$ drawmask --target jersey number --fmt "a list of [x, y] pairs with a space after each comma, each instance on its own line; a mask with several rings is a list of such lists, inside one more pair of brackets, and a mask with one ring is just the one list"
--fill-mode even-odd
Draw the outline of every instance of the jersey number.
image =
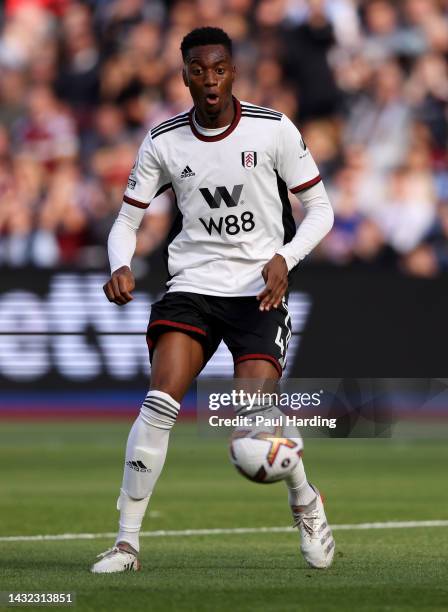
[[284, 354], [285, 349], [284, 342], [282, 336], [282, 329], [280, 325], [278, 328], [277, 335], [275, 340], [275, 344], [279, 346], [281, 353], [282, 357]]
[[241, 231], [248, 232], [254, 230], [255, 225], [253, 212], [245, 211], [240, 218], [236, 215], [231, 214], [217, 219], [209, 218], [206, 222], [203, 218], [199, 218], [200, 221], [210, 236], [215, 230], [220, 236], [223, 232], [229, 235], [236, 235]]

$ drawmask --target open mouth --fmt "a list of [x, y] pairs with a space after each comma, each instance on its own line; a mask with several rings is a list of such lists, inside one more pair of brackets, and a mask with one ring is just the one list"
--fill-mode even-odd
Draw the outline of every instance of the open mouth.
[[207, 104], [212, 105], [213, 105], [217, 104], [219, 100], [219, 96], [216, 94], [209, 94], [206, 96], [206, 100]]

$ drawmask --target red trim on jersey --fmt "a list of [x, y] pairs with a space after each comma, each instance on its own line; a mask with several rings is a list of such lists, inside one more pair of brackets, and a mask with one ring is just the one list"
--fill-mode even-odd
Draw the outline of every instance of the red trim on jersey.
[[235, 112], [234, 117], [231, 123], [227, 129], [223, 132], [215, 136], [206, 136], [200, 133], [196, 128], [194, 124], [193, 119], [194, 107], [190, 110], [189, 115], [189, 121], [190, 127], [194, 135], [200, 140], [206, 142], [214, 142], [219, 141], [225, 138], [233, 132], [237, 126], [241, 118], [241, 106], [239, 101], [234, 97], [233, 98]]
[[131, 205], [135, 206], [139, 208], [144, 209], [148, 208], [149, 204], [150, 203], [143, 203], [137, 200], [127, 197], [129, 196], [124, 195], [123, 197], [123, 201]]
[[296, 187], [291, 188], [290, 191], [294, 194], [304, 190], [313, 186], [320, 182], [322, 180], [320, 175], [318, 175], [318, 176]]
[[173, 327], [189, 331], [192, 331], [200, 334], [205, 336], [208, 334], [200, 328], [196, 327], [192, 325], [166, 320], [157, 320], [153, 321], [148, 327], [148, 331], [152, 327], [158, 325], [164, 325]]
[[235, 361], [235, 364], [248, 360], [266, 360], [271, 362], [275, 366], [278, 371], [280, 376], [282, 375], [282, 368], [279, 363], [277, 359], [270, 355], [266, 354], [260, 354], [257, 353], [253, 354], [249, 354], [238, 357]]

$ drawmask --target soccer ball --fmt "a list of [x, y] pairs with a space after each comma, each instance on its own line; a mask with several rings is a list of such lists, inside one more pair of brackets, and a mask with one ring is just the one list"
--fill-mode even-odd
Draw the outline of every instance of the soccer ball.
[[231, 438], [230, 447], [230, 458], [236, 469], [245, 477], [254, 482], [265, 484], [273, 483], [285, 479], [300, 462], [302, 454], [302, 438], [285, 437], [283, 427], [276, 427], [269, 430], [249, 429], [236, 430]]

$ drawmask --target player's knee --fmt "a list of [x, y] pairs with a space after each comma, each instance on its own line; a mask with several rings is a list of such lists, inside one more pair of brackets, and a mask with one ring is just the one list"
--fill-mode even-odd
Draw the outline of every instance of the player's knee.
[[147, 395], [140, 410], [140, 416], [145, 423], [160, 429], [171, 429], [175, 423], [181, 405], [169, 394], [163, 391], [155, 390], [150, 390]]
[[179, 377], [172, 369], [170, 370], [161, 372], [160, 370], [154, 371], [151, 375], [151, 390], [156, 390], [166, 394], [175, 401], [179, 401], [182, 396], [182, 392], [179, 386]]
[[277, 380], [281, 374], [280, 366], [276, 366], [270, 361], [263, 359], [249, 359], [236, 364], [235, 367], [235, 377], [243, 379]]

